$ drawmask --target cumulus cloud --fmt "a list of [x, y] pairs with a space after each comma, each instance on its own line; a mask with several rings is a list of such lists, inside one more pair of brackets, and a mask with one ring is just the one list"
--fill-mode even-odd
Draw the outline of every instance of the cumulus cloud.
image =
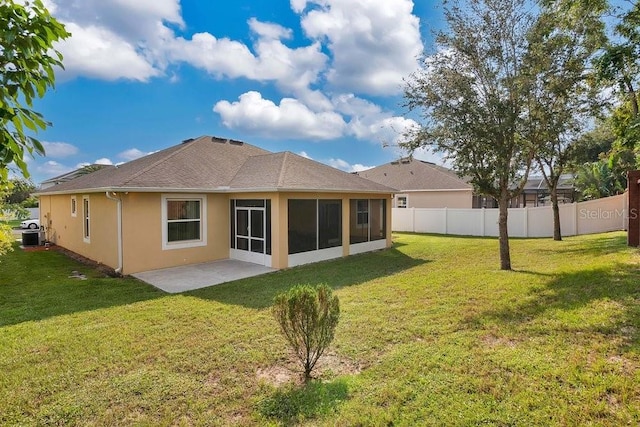
[[73, 170], [73, 168], [59, 163], [53, 160], [50, 160], [36, 166], [36, 171], [37, 173], [48, 178], [64, 174]]
[[78, 153], [78, 148], [74, 145], [62, 142], [49, 142], [43, 141], [42, 143], [45, 149], [46, 156], [52, 158], [64, 158], [72, 156]]
[[334, 98], [333, 102], [337, 111], [349, 117], [348, 130], [349, 134], [361, 140], [367, 140], [385, 145], [396, 145], [402, 141], [404, 133], [410, 129], [418, 125], [414, 120], [394, 115], [387, 111], [383, 111], [381, 107], [369, 101], [359, 98], [352, 94], [344, 94]]
[[280, 39], [290, 37], [290, 30], [275, 24], [261, 22], [255, 19], [250, 19], [249, 26], [258, 37], [253, 47], [253, 52], [246, 44], [226, 38], [217, 38], [209, 33], [198, 33], [193, 35], [191, 39], [177, 38], [168, 45], [168, 55], [171, 60], [188, 63], [193, 66], [203, 69], [218, 78], [238, 78], [242, 77], [263, 82], [272, 81], [289, 93], [294, 93], [308, 90], [309, 85], [317, 81], [319, 75], [324, 68], [328, 58], [322, 51], [321, 43], [316, 42], [308, 46], [289, 48]]
[[94, 164], [105, 165], [113, 165], [113, 163], [110, 159], [106, 158], [98, 158], [94, 163]]
[[417, 125], [415, 121], [394, 115], [372, 103], [352, 95], [342, 95], [327, 101], [329, 105], [327, 109], [319, 111], [310, 108], [299, 100], [291, 98], [283, 98], [278, 105], [270, 100], [264, 99], [258, 91], [250, 91], [240, 96], [238, 101], [230, 102], [225, 100], [215, 103], [213, 110], [221, 116], [224, 126], [232, 129], [245, 131], [268, 137], [293, 139], [298, 138], [324, 140], [333, 139], [345, 136], [353, 136], [360, 140], [364, 140], [383, 145], [397, 145], [401, 140], [404, 132]]
[[351, 164], [344, 160], [338, 158], [337, 159], [332, 158], [324, 162], [330, 166], [348, 172], [358, 172], [373, 168], [373, 166], [367, 166], [360, 164]]
[[136, 148], [133, 148], [126, 150], [118, 154], [118, 158], [122, 159], [125, 161], [131, 161], [147, 155], [153, 153], [151, 152], [145, 152]]
[[122, 0], [89, 0], [70, 2], [59, 0], [49, 0], [47, 4], [59, 20], [64, 23], [72, 35], [66, 40], [61, 42], [57, 47], [64, 55], [65, 71], [61, 72], [62, 78], [69, 78], [80, 75], [108, 80], [125, 79], [145, 81], [162, 73], [165, 63], [163, 51], [167, 41], [174, 38], [174, 32], [167, 25], [185, 26], [181, 14], [179, 0], [141, 0], [133, 2]]
[[288, 98], [283, 98], [278, 105], [271, 101], [263, 98], [259, 92], [251, 91], [240, 96], [238, 101], [231, 103], [227, 101], [221, 101], [215, 104], [213, 110], [220, 115], [225, 126], [232, 129], [239, 129], [264, 136], [292, 139], [300, 138], [319, 139], [333, 139], [342, 135], [346, 125], [341, 115], [334, 112], [314, 112], [296, 99]]
[[417, 69], [418, 64], [417, 59], [423, 50], [419, 29], [419, 19], [412, 13], [413, 0], [360, 0], [355, 7], [353, 0], [291, 0], [291, 6], [294, 11], [302, 15], [302, 27], [309, 37], [320, 40], [326, 40], [333, 57], [332, 65], [327, 75], [328, 80], [336, 87], [360, 93], [380, 95], [397, 94], [401, 89], [402, 79]]

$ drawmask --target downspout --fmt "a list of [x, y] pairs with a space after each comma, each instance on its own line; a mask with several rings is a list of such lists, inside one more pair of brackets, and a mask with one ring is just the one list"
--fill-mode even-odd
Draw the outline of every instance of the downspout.
[[108, 190], [105, 194], [107, 198], [111, 200], [116, 201], [117, 205], [117, 240], [118, 262], [118, 267], [114, 270], [118, 274], [122, 274], [123, 266], [123, 250], [122, 227], [122, 202], [121, 198], [115, 196], [117, 193], [113, 192], [111, 196]]

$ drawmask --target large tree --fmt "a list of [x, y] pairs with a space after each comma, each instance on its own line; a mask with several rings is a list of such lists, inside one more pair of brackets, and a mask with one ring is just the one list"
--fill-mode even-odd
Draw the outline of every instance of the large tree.
[[413, 131], [405, 144], [409, 150], [428, 145], [445, 154], [460, 174], [469, 178], [475, 190], [497, 200], [499, 209], [499, 223], [500, 268], [509, 271], [511, 266], [507, 220], [510, 199], [520, 194], [527, 179], [534, 153], [534, 146], [522, 137], [523, 115], [526, 105], [524, 87], [528, 86], [524, 60], [529, 50], [528, 36], [534, 22], [529, 5], [523, 0], [455, 0], [445, 3], [445, 14], [448, 30], [436, 34], [437, 52], [425, 58], [422, 68], [409, 78], [405, 87], [405, 98], [410, 109], [420, 110], [423, 118], [420, 128]]
[[630, 149], [633, 145], [638, 144], [640, 136], [640, 113], [639, 109], [640, 97], [638, 93], [640, 82], [640, 3], [627, 0], [623, 5], [628, 5], [629, 7], [619, 9], [616, 17], [618, 21], [611, 41], [595, 63], [598, 69], [602, 84], [616, 84], [624, 103], [630, 107], [630, 116], [626, 130], [630, 133], [623, 136], [623, 140]]
[[41, 143], [29, 133], [45, 129], [48, 125], [41, 114], [33, 110], [34, 99], [43, 97], [47, 90], [55, 85], [54, 67], [62, 67], [62, 55], [54, 49], [54, 44], [70, 35], [61, 23], [51, 16], [40, 0], [17, 1], [13, 0], [1, 0], [0, 5], [0, 181], [7, 181], [9, 164], [15, 163], [25, 177], [29, 176], [24, 155], [44, 154], [44, 149]]
[[572, 0], [543, 0], [540, 5], [541, 10], [529, 35], [529, 50], [525, 60], [525, 67], [530, 76], [523, 80], [529, 85], [524, 87], [528, 99], [525, 117], [525, 137], [537, 147], [535, 156], [539, 169], [549, 189], [554, 222], [554, 240], [562, 240], [557, 189], [562, 175], [571, 167], [574, 154], [581, 136], [590, 128], [588, 124], [592, 119], [592, 108], [598, 104], [592, 100], [598, 98], [589, 83], [591, 72], [590, 62], [596, 53], [605, 43], [604, 26], [601, 17], [607, 6], [606, 0], [595, 0], [580, 2]]

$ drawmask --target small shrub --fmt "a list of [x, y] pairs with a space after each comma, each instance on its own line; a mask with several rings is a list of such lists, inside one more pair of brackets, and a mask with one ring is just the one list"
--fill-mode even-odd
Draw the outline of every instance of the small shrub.
[[296, 355], [303, 365], [305, 381], [311, 379], [311, 372], [320, 357], [333, 339], [340, 314], [338, 297], [332, 295], [331, 289], [326, 285], [320, 285], [315, 288], [309, 285], [297, 285], [287, 292], [277, 295], [274, 301], [273, 313], [283, 333], [293, 349]]

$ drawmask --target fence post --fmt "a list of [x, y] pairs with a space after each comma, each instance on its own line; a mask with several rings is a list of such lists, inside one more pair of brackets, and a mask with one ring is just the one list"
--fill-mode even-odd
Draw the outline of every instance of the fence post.
[[524, 236], [528, 238], [529, 237], [528, 228], [528, 208], [526, 205], [524, 208], [523, 220], [524, 222]]
[[415, 218], [415, 207], [414, 207], [410, 209], [412, 209], [411, 222], [411, 228], [412, 232], [416, 233]]
[[481, 209], [481, 217], [480, 215], [481, 221], [481, 236], [484, 237], [485, 237], [486, 232], [485, 229], [485, 209], [483, 206]]
[[578, 213], [579, 215], [578, 204], [579, 203], [575, 202], [573, 204], [573, 213], [574, 231], [574, 235], [579, 235], [579, 229], [578, 224], [579, 220]]
[[446, 206], [444, 209], [444, 234], [447, 235], [448, 233], [448, 210]]

